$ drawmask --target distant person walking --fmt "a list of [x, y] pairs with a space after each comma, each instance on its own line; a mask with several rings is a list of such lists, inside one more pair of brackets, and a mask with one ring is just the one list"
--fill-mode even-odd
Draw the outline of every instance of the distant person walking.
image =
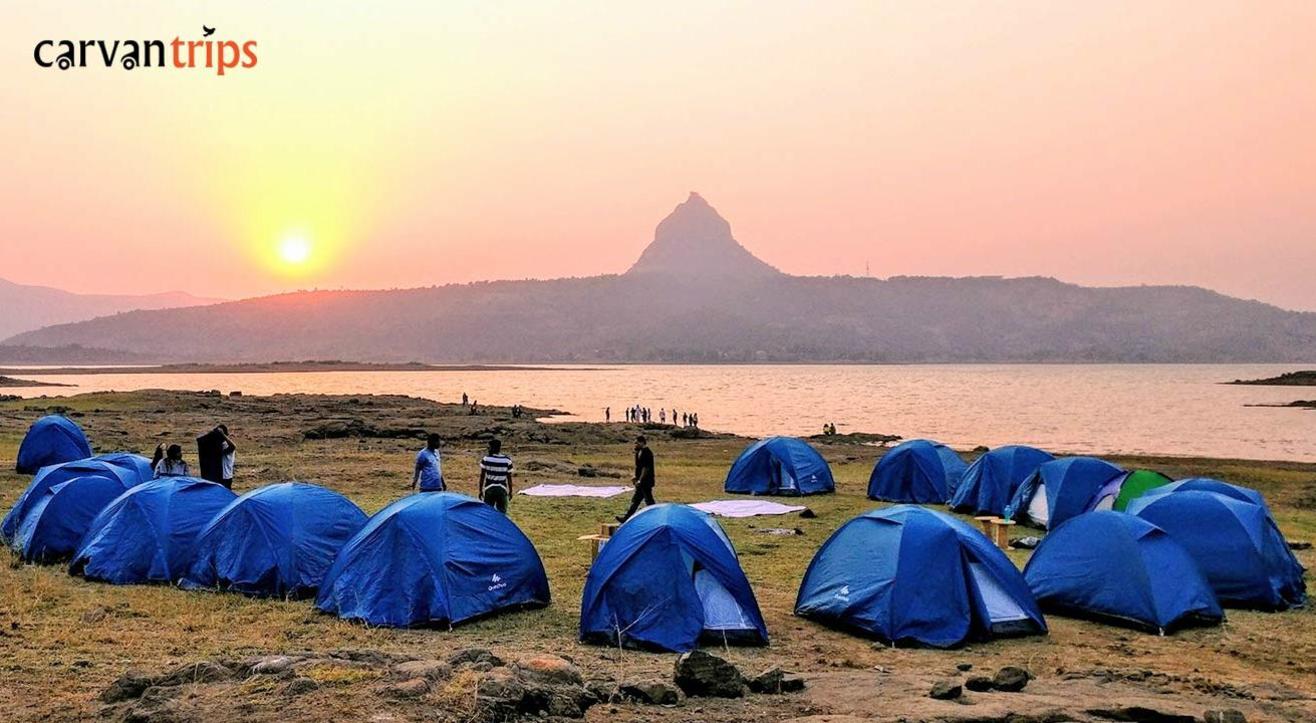
[[661, 424], [666, 425], [667, 417], [665, 408], [661, 408], [659, 414], [659, 420]]
[[605, 412], [605, 423], [610, 423], [611, 414], [610, 407], [605, 407], [604, 414]]
[[482, 458], [479, 464], [480, 470], [479, 490], [481, 500], [505, 514], [512, 494], [512, 476], [513, 464], [511, 459], [501, 453], [501, 439], [490, 439], [488, 446], [488, 454]]
[[467, 406], [469, 401], [468, 394], [464, 392], [462, 393], [461, 402], [462, 406]]
[[439, 449], [441, 442], [440, 435], [431, 432], [427, 437], [426, 446], [416, 455], [413, 478], [410, 489], [418, 489], [422, 492], [438, 492], [445, 491], [446, 487], [442, 473]]
[[171, 443], [166, 450], [162, 452], [163, 445], [158, 446], [156, 452], [158, 459], [153, 467], [155, 479], [190, 476], [190, 468], [183, 459], [181, 445]]
[[625, 514], [616, 518], [619, 522], [623, 523], [636, 513], [642, 503], [650, 506], [656, 504], [653, 494], [655, 483], [655, 465], [653, 452], [647, 446], [647, 441], [645, 435], [641, 435], [636, 438], [634, 450], [635, 469], [633, 482], [635, 489], [630, 505]]

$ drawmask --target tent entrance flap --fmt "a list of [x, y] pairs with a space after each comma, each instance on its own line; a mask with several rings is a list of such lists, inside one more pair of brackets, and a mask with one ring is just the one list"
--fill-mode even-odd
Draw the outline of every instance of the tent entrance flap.
[[1027, 506], [1027, 517], [1035, 523], [1044, 527], [1049, 523], [1049, 510], [1047, 502], [1047, 492], [1045, 484], [1038, 484], [1034, 493]]
[[1012, 596], [1007, 593], [981, 563], [973, 562], [969, 564], [970, 572], [981, 598], [987, 609], [990, 626], [993, 632], [999, 633], [1016, 628], [1020, 622], [1031, 624], [1028, 615]]
[[754, 626], [746, 617], [743, 610], [728, 590], [705, 569], [701, 569], [694, 573], [694, 584], [702, 605], [704, 614], [703, 626], [706, 631], [742, 631], [753, 630]]

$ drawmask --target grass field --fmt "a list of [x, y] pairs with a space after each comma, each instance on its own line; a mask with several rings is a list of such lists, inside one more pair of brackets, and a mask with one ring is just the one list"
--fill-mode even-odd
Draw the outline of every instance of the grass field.
[[[371, 629], [317, 613], [309, 602], [258, 600], [234, 595], [185, 592], [165, 586], [113, 587], [72, 578], [60, 567], [34, 567], [13, 560], [0, 567], [0, 720], [81, 720], [98, 714], [98, 694], [128, 668], [161, 669], [199, 659], [246, 656], [293, 650], [373, 649], [436, 657], [466, 647], [487, 647], [513, 655], [536, 651], [568, 655], [587, 673], [619, 679], [662, 675], [670, 671], [673, 656], [608, 650], [576, 643], [578, 601], [590, 560], [588, 547], [575, 539], [621, 511], [627, 499], [517, 498], [509, 514], [536, 544], [550, 577], [554, 604], [543, 610], [504, 615], [448, 631]], [[876, 505], [863, 497], [867, 478], [880, 449], [838, 440], [819, 445], [837, 475], [838, 494], [806, 499], [818, 518], [758, 518], [723, 521], [754, 587], [772, 638], [770, 647], [727, 650], [728, 657], [751, 673], [774, 664], [822, 680], [842, 673], [879, 692], [886, 676], [938, 675], [965, 660], [981, 667], [1020, 664], [1044, 679], [1103, 672], [1126, 681], [1147, 677], [1166, 694], [1215, 695], [1287, 718], [1316, 694], [1316, 616], [1310, 609], [1278, 614], [1232, 611], [1225, 626], [1160, 637], [1052, 616], [1050, 636], [979, 644], [957, 651], [890, 649], [792, 617], [796, 586], [814, 551], [839, 524]], [[132, 450], [148, 454], [159, 441], [183, 442], [192, 462], [193, 436], [225, 421], [239, 445], [237, 492], [289, 478], [316, 482], [344, 492], [370, 514], [405, 493], [417, 440], [380, 437], [307, 440], [304, 433], [326, 423], [361, 420], [385, 434], [425, 428], [444, 434], [444, 474], [456, 491], [473, 492], [482, 435], [499, 434], [520, 468], [518, 487], [539, 482], [583, 482], [572, 470], [585, 464], [629, 478], [631, 425], [543, 425], [491, 407], [473, 418], [454, 406], [400, 397], [277, 396], [232, 398], [193, 393], [147, 391], [0, 402], [0, 506], [8, 509], [29, 480], [12, 472], [17, 446], [27, 425], [51, 406], [73, 414], [99, 451]], [[461, 719], [460, 710], [442, 706], [399, 708], [375, 696], [376, 677], [367, 670], [324, 669], [315, 692], [295, 697], [255, 680], [210, 709], [207, 717], [252, 720], [358, 720], [400, 718]], [[1157, 468], [1173, 477], [1204, 474], [1263, 490], [1289, 540], [1316, 539], [1316, 465], [1201, 459], [1111, 457], [1120, 465]], [[656, 429], [651, 435], [657, 459], [659, 499], [686, 502], [721, 498], [724, 471], [747, 441], [727, 435], [688, 441]], [[683, 705], [675, 710], [609, 706], [591, 708], [590, 720], [789, 718], [811, 714], [855, 714], [862, 702], [819, 693], [730, 704]], [[760, 527], [799, 527], [803, 536], [761, 535]], [[1316, 560], [1310, 550], [1298, 554], [1309, 568]], [[1028, 553], [1012, 552], [1021, 567]]]

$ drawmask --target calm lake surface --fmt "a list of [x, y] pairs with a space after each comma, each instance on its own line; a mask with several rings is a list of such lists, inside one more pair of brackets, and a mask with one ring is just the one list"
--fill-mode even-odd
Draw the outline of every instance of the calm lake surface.
[[398, 393], [451, 402], [465, 392], [480, 403], [562, 409], [571, 414], [561, 419], [602, 421], [604, 408], [611, 406], [615, 422], [631, 404], [699, 412], [702, 427], [752, 436], [814, 434], [833, 421], [841, 432], [864, 431], [933, 438], [959, 448], [1025, 443], [1067, 453], [1147, 453], [1316, 462], [1316, 410], [1247, 406], [1316, 398], [1316, 388], [1231, 386], [1218, 383], [1238, 378], [1266, 377], [1308, 366], [1298, 365], [916, 365], [880, 366], [777, 365], [713, 366], [636, 365], [478, 371], [273, 373], [265, 374], [105, 374], [42, 376], [37, 369], [24, 373], [25, 378], [78, 385], [66, 388], [25, 388], [2, 390], [27, 397], [150, 388], [239, 391], [249, 394], [296, 393]]

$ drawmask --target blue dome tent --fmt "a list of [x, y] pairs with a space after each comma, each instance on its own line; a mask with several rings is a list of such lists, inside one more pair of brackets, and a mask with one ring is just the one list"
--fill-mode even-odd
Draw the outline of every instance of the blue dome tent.
[[109, 463], [90, 459], [83, 459], [49, 466], [41, 469], [21, 494], [0, 524], [0, 539], [11, 543], [21, 523], [33, 505], [40, 501], [51, 488], [78, 477], [93, 476], [101, 476], [121, 481], [127, 487], [137, 484], [137, 476]]
[[1108, 483], [1124, 475], [1124, 471], [1115, 465], [1093, 457], [1066, 457], [1043, 464], [1021, 484], [1006, 509], [1006, 516], [1041, 528], [1052, 529], [1072, 517], [1093, 509], [1099, 500], [1099, 496]]
[[236, 497], [231, 491], [218, 484], [187, 477], [173, 477], [137, 485], [113, 500], [93, 521], [70, 565], [70, 574], [115, 584], [134, 584], [152, 582], [173, 583], [186, 572], [197, 535], [205, 524]]
[[68, 418], [58, 415], [47, 415], [32, 424], [21, 443], [16, 464], [16, 473], [34, 475], [43, 467], [91, 457], [92, 452], [89, 443], [82, 429]]
[[1049, 612], [1093, 619], [1160, 633], [1194, 625], [1218, 625], [1224, 618], [1217, 598], [1192, 556], [1163, 530], [1138, 517], [1116, 511], [1094, 511], [1073, 517], [1048, 534], [1035, 550], [1023, 573], [1041, 608]]
[[1292, 554], [1282, 534], [1264, 507], [1213, 492], [1190, 490], [1139, 498], [1130, 502], [1129, 511], [1163, 529], [1194, 558], [1221, 602], [1227, 606], [1280, 610], [1303, 604], [1306, 597], [1303, 567]]
[[149, 481], [154, 478], [154, 472], [149, 459], [137, 454], [126, 452], [114, 452], [95, 456], [91, 459], [115, 466], [130, 472], [134, 475], [139, 483]]
[[342, 546], [366, 524], [367, 516], [353, 503], [341, 494], [320, 486], [297, 482], [288, 482], [261, 487], [238, 497], [206, 524], [197, 537], [192, 565], [180, 584], [188, 589], [218, 588], [256, 596], [301, 597], [314, 594]]
[[798, 594], [795, 614], [826, 624], [871, 635], [887, 643], [953, 647], [969, 641], [1009, 635], [1046, 634], [1045, 621], [1023, 577], [1006, 556], [981, 533], [948, 514], [910, 505], [900, 505], [863, 514], [842, 525], [821, 547], [807, 569]]
[[58, 562], [67, 559], [73, 555], [97, 515], [114, 500], [136, 484], [110, 474], [89, 474], [84, 476], [78, 476], [50, 487], [30, 505], [13, 538], [12, 546], [25, 561], [40, 563]]
[[870, 499], [896, 502], [944, 504], [954, 493], [968, 465], [952, 450], [937, 442], [915, 439], [899, 444], [880, 458], [871, 472], [867, 494]]
[[375, 514], [339, 553], [321, 585], [315, 605], [322, 611], [377, 626], [454, 625], [511, 608], [542, 607], [550, 602], [548, 582], [540, 557], [529, 539], [507, 517], [490, 506], [468, 496], [447, 492], [414, 494], [397, 501]]
[[822, 456], [805, 441], [790, 437], [772, 437], [750, 444], [740, 455], [730, 469], [725, 481], [725, 491], [731, 493], [745, 493], [759, 495], [806, 495], [835, 492], [835, 485], [830, 468]]
[[948, 504], [956, 512], [978, 515], [1001, 515], [1017, 489], [1041, 464], [1054, 460], [1054, 456], [1042, 450], [1027, 446], [1014, 445], [1001, 447], [984, 453], [969, 466]]
[[685, 505], [661, 504], [647, 508], [624, 523], [602, 548], [587, 576], [581, 602], [580, 638], [583, 642], [682, 652], [696, 648], [701, 640], [756, 645], [767, 644], [768, 634], [755, 597], [739, 564], [734, 549], [720, 526], [708, 515]]
[[1157, 488], [1147, 493], [1146, 497], [1150, 498], [1177, 492], [1196, 491], [1212, 492], [1253, 504], [1269, 509], [1262, 494], [1256, 490], [1251, 488], [1235, 485], [1211, 478], [1198, 477], [1175, 481]]

